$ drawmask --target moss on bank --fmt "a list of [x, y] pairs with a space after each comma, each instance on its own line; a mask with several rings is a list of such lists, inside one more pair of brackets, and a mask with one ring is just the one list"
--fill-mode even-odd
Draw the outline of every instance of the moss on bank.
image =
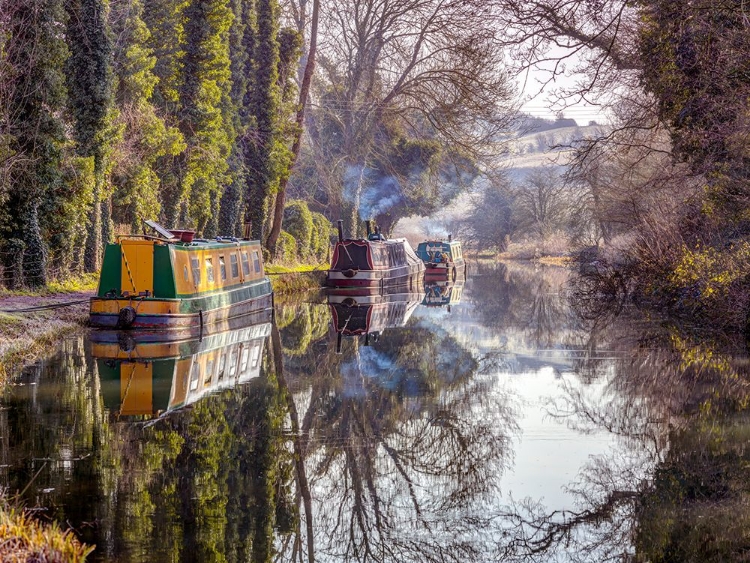
[[94, 548], [80, 543], [70, 530], [64, 532], [56, 523], [42, 524], [21, 509], [12, 505], [6, 498], [0, 501], [0, 561], [29, 561], [71, 563], [83, 563]]

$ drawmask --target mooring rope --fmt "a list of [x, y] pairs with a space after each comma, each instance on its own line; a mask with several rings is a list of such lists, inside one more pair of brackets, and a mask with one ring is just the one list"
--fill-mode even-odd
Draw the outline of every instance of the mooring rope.
[[89, 298], [85, 299], [66, 302], [43, 305], [32, 307], [21, 308], [15, 309], [0, 309], [0, 313], [22, 313], [61, 308], [65, 307], [89, 302]]

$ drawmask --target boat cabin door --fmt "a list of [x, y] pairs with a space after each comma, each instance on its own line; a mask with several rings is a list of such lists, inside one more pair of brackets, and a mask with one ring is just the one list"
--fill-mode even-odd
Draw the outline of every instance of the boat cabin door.
[[153, 295], [154, 243], [150, 240], [131, 240], [125, 239], [120, 242], [121, 254], [121, 291], [137, 295], [147, 291], [149, 295]]

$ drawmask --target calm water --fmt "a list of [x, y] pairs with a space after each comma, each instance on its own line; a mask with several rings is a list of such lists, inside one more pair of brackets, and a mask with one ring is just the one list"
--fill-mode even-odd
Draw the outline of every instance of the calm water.
[[44, 518], [72, 527], [84, 541], [97, 545], [92, 561], [138, 562], [155, 561], [390, 561], [397, 562], [586, 561], [747, 561], [750, 544], [750, 448], [748, 362], [744, 342], [699, 340], [670, 325], [627, 311], [617, 315], [618, 303], [584, 300], [572, 290], [567, 269], [500, 266], [474, 269], [465, 283], [382, 300], [370, 306], [333, 297], [278, 304], [275, 323], [256, 324], [177, 346], [94, 344], [87, 335], [65, 341], [43, 361], [26, 368], [3, 399], [0, 420], [0, 482]]

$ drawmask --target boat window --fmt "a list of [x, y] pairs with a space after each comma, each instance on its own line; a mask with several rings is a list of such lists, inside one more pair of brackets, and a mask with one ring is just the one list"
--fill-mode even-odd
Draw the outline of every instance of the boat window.
[[212, 283], [214, 282], [214, 271], [212, 262], [212, 258], [206, 258], [205, 261], [206, 270], [207, 274], [207, 282]]
[[249, 355], [249, 349], [245, 347], [242, 351], [241, 355], [240, 368], [240, 372], [242, 375], [246, 371], [248, 363]]
[[189, 276], [188, 269], [187, 265], [184, 265], [184, 278], [187, 283], [189, 280]]
[[239, 271], [237, 255], [233, 253], [230, 257], [231, 273], [233, 278], [235, 278], [239, 276]]
[[200, 376], [200, 363], [194, 362], [192, 367], [190, 385], [190, 390], [195, 391], [198, 387]]
[[244, 275], [249, 275], [250, 271], [249, 260], [247, 252], [242, 252], [241, 256], [242, 262], [242, 267]]
[[192, 257], [191, 260], [193, 279], [195, 285], [199, 285], [201, 282], [201, 278], [199, 260], [197, 257]]
[[226, 266], [224, 256], [219, 256], [220, 273], [222, 282], [223, 280], [224, 282], [227, 278]]
[[253, 259], [254, 271], [256, 272], [260, 272], [260, 260], [258, 251], [253, 251]]
[[236, 372], [237, 366], [237, 351], [238, 350], [234, 349], [231, 351], [230, 358], [229, 375], [230, 377], [234, 377]]
[[220, 359], [219, 358], [218, 380], [221, 381], [224, 377], [225, 373], [226, 361], [226, 353], [222, 353]]
[[261, 350], [259, 346], [255, 346], [253, 350], [252, 361], [252, 367], [255, 368], [258, 366], [260, 355]]
[[207, 363], [206, 372], [204, 376], [203, 384], [205, 388], [210, 385], [214, 370], [215, 365], [215, 361], [212, 359]]

